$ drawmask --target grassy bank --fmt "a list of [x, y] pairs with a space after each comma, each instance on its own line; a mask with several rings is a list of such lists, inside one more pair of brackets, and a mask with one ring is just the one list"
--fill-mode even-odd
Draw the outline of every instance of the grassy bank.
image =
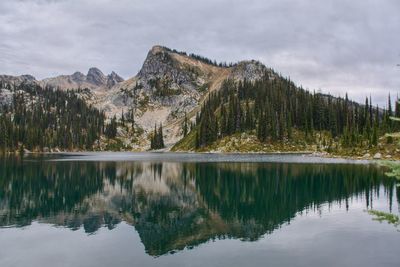
[[196, 132], [192, 131], [172, 148], [171, 151], [218, 152], [227, 153], [231, 152], [244, 153], [262, 153], [299, 152], [316, 153], [321, 156], [360, 159], [400, 160], [400, 148], [398, 145], [398, 140], [388, 143], [385, 137], [380, 138], [376, 146], [370, 146], [366, 144], [362, 144], [358, 146], [348, 147], [342, 146], [339, 141], [329, 143], [326, 141], [331, 139], [327, 132], [317, 133], [312, 138], [304, 136], [304, 133], [297, 131], [293, 131], [293, 139], [271, 142], [272, 141], [263, 142], [259, 141], [254, 132], [239, 133], [221, 138], [209, 145], [198, 148], [196, 148]]

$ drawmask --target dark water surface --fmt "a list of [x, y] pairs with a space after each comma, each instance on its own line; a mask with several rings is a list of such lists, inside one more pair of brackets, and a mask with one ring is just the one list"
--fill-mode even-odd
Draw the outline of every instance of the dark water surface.
[[38, 157], [28, 156], [23, 161], [13, 158], [0, 158], [0, 266], [224, 266], [400, 266], [400, 229], [385, 222], [377, 222], [364, 210], [373, 209], [399, 214], [400, 189], [393, 179], [386, 178], [382, 169], [366, 162], [330, 160], [298, 155], [233, 155], [197, 154], [123, 153], [84, 153]]

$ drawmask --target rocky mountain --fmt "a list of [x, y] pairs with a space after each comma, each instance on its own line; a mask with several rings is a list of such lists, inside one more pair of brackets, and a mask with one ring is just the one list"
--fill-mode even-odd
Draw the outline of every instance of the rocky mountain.
[[237, 81], [244, 80], [253, 81], [263, 77], [267, 72], [271, 78], [277, 74], [256, 60], [243, 61], [231, 66], [212, 64], [210, 60], [205, 60], [201, 58], [161, 46], [154, 46], [148, 53], [142, 67], [137, 75], [123, 82], [119, 83], [106, 93], [101, 95], [96, 94], [91, 98], [94, 105], [105, 111], [109, 118], [115, 115], [119, 117], [123, 112], [134, 111], [137, 126], [143, 129], [145, 136], [153, 129], [155, 124], [163, 123], [167, 145], [172, 145], [182, 137], [181, 123], [186, 113], [189, 119], [194, 119], [196, 114], [200, 109], [201, 105], [210, 93], [219, 89], [223, 81], [229, 78]]
[[3, 84], [13, 84], [17, 85], [23, 83], [35, 83], [38, 81], [31, 75], [12, 76], [10, 75], [0, 75], [0, 82]]
[[[188, 54], [157, 45], [151, 48], [139, 72], [133, 77], [125, 80], [114, 72], [108, 75], [96, 68], [90, 68], [86, 75], [80, 72], [76, 72], [71, 75], [63, 75], [38, 81], [31, 75], [15, 76], [0, 76], [0, 82], [17, 84], [29, 82], [62, 89], [88, 89], [80, 92], [82, 98], [99, 109], [104, 111], [108, 119], [114, 117], [121, 118], [122, 114], [133, 113], [135, 118], [135, 125], [140, 131], [139, 142], [132, 142], [132, 139], [126, 131], [119, 129], [118, 134], [126, 145], [135, 149], [142, 150], [147, 149], [149, 145], [147, 136], [154, 128], [155, 124], [163, 124], [165, 142], [169, 147], [176, 143], [182, 136], [182, 122], [186, 114], [189, 119], [193, 120], [200, 109], [201, 105], [210, 93], [218, 90], [226, 79], [254, 81], [262, 77], [267, 73], [272, 79], [276, 74], [258, 61], [243, 61], [233, 65], [228, 65], [217, 64], [210, 60], [193, 54]], [[10, 93], [5, 90], [0, 90], [0, 99], [11, 99]]]
[[119, 83], [125, 80], [114, 72], [108, 75], [104, 75], [102, 71], [97, 68], [91, 67], [86, 75], [80, 72], [76, 72], [71, 75], [61, 75], [56, 77], [50, 78], [45, 79], [39, 82], [43, 85], [65, 89], [70, 89], [87, 88], [92, 90], [109, 89]]
[[124, 79], [116, 73], [114, 71], [108, 75], [104, 75], [102, 71], [97, 68], [91, 67], [86, 75], [80, 72], [76, 72], [70, 75], [62, 75], [41, 80], [37, 80], [34, 76], [30, 75], [13, 76], [9, 75], [0, 75], [0, 82], [7, 84], [12, 84], [17, 85], [23, 83], [34, 83], [43, 86], [48, 86], [65, 90], [68, 89], [83, 89], [87, 88], [92, 90], [109, 89], [118, 84], [124, 81]]
[[11, 104], [13, 99], [13, 93], [9, 89], [10, 86], [13, 85], [17, 86], [23, 83], [26, 84], [36, 84], [37, 80], [33, 76], [29, 75], [14, 76], [6, 75], [0, 75], [0, 110], [1, 110], [3, 106]]
[[112, 72], [112, 73], [108, 75], [107, 76], [107, 87], [110, 88], [121, 82], [125, 81], [124, 80], [123, 78], [113, 71]]

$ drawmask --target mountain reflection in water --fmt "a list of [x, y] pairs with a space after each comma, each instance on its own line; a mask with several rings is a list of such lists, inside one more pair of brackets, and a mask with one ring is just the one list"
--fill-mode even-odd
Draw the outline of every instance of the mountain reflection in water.
[[23, 227], [35, 221], [76, 230], [83, 228], [87, 234], [94, 234], [103, 226], [111, 230], [123, 221], [134, 227], [138, 233], [147, 253], [154, 256], [195, 246], [211, 239], [230, 238], [253, 241], [291, 221], [297, 214], [319, 209], [321, 205], [326, 203], [347, 206], [355, 198], [365, 198], [365, 208], [371, 208], [373, 196], [378, 195], [382, 186], [391, 206], [392, 202], [400, 199], [399, 188], [395, 188], [395, 182], [385, 177], [382, 170], [373, 165], [330, 164], [252, 163], [138, 162], [54, 161], [39, 160], [22, 161], [12, 158], [2, 158], [0, 162], [0, 227]]

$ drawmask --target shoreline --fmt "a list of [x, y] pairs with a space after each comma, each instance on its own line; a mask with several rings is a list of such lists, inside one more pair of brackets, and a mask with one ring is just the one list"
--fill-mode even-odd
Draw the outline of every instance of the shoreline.
[[[396, 163], [400, 163], [400, 159], [394, 158], [385, 158], [375, 159], [372, 157], [366, 158], [358, 156], [351, 156], [330, 154], [325, 152], [305, 151], [283, 151], [265, 152], [255, 151], [243, 152], [237, 151], [237, 152], [207, 151], [195, 152], [197, 151], [181, 151], [159, 150], [137, 151], [94, 151], [87, 150], [83, 151], [51, 151], [47, 152], [37, 151], [24, 151], [23, 155], [67, 155], [65, 154], [74, 155], [81, 155], [100, 154], [104, 153], [117, 155], [118, 153], [123, 154], [129, 154], [127, 153], [136, 154], [163, 154], [178, 155], [183, 154], [196, 155], [225, 155], [229, 156], [240, 155], [247, 156], [245, 155], [254, 156], [258, 155], [261, 156], [283, 156], [287, 155], [292, 156], [304, 156], [327, 159], [345, 160], [358, 161], [367, 161], [373, 163], [378, 163], [381, 161], [388, 161]], [[14, 152], [4, 152], [0, 155], [20, 155], [20, 152], [16, 151]]]
[[[329, 157], [307, 151], [305, 152], [258, 152], [254, 153], [234, 152], [179, 152], [157, 151], [134, 152], [130, 151], [67, 151], [63, 152], [38, 152], [28, 153], [24, 155], [28, 161], [30, 156], [34, 159], [35, 157], [48, 156], [48, 160], [55, 161], [106, 161], [159, 162], [188, 162], [227, 163], [231, 162], [254, 163], [276, 163], [319, 164], [379, 164], [379, 160], [338, 157]], [[400, 163], [400, 161], [391, 161], [396, 163]]]

